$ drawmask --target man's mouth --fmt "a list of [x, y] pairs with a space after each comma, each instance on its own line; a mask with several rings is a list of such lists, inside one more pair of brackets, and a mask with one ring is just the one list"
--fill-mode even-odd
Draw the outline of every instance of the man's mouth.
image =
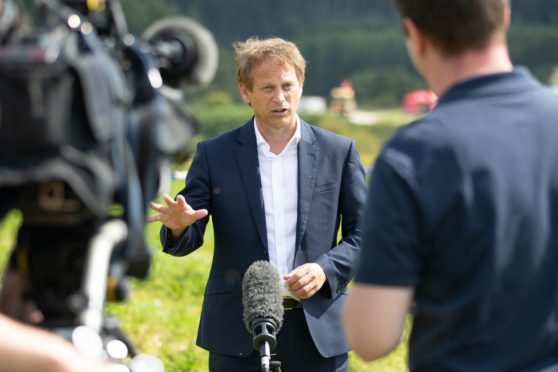
[[272, 112], [277, 113], [283, 113], [287, 112], [287, 109], [285, 108], [278, 108], [280, 109], [276, 109], [272, 110]]

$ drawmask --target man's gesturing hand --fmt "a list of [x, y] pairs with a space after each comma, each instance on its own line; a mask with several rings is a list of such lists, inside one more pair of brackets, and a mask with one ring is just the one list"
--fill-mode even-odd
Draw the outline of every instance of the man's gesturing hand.
[[323, 269], [319, 264], [313, 263], [308, 263], [300, 266], [284, 276], [285, 286], [289, 291], [301, 299], [306, 299], [312, 297], [315, 293], [319, 291], [327, 279]]
[[152, 202], [150, 204], [150, 208], [159, 213], [149, 217], [148, 222], [160, 221], [167, 227], [170, 229], [174, 238], [181, 236], [186, 228], [198, 220], [207, 216], [208, 212], [206, 209], [194, 210], [186, 201], [182, 195], [177, 196], [176, 201], [168, 195], [164, 195], [164, 201], [166, 205], [159, 204]]

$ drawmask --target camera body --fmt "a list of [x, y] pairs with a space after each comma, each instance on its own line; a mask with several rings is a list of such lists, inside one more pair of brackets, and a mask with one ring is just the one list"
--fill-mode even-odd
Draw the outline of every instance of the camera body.
[[[117, 0], [92, 1], [78, 0], [36, 0], [32, 31], [23, 25], [21, 13], [10, 0], [5, 0], [0, 22], [0, 217], [13, 208], [21, 210], [22, 222], [11, 258], [10, 267], [23, 273], [31, 283], [25, 295], [34, 301], [44, 317], [43, 326], [52, 329], [73, 328], [84, 325], [91, 326], [100, 334], [106, 329], [105, 318], [90, 321], [87, 315], [93, 307], [98, 314], [106, 298], [125, 299], [125, 279], [129, 276], [144, 278], [148, 275], [151, 255], [143, 234], [148, 203], [156, 196], [161, 178], [160, 169], [170, 169], [170, 163], [185, 160], [189, 143], [197, 129], [196, 119], [181, 109], [181, 89], [188, 85], [203, 85], [211, 81], [217, 66], [217, 48], [210, 33], [194, 21], [186, 18], [175, 18], [158, 21], [147, 30], [142, 40], [128, 33], [123, 12]], [[105, 226], [119, 220], [124, 229], [116, 239], [105, 239], [112, 234]]]

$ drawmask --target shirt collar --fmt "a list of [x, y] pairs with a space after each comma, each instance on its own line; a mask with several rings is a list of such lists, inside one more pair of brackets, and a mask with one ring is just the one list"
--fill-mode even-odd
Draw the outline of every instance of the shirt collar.
[[458, 99], [470, 95], [474, 95], [478, 97], [483, 96], [487, 97], [496, 95], [509, 94], [513, 92], [522, 92], [537, 89], [540, 85], [527, 69], [521, 66], [515, 66], [513, 71], [476, 76], [466, 79], [457, 82], [444, 93], [438, 101], [438, 105]]
[[[296, 119], [296, 128], [295, 132], [286, 147], [289, 147], [291, 144], [298, 145], [299, 142], [301, 138], [300, 120], [297, 114]], [[256, 124], [256, 119], [254, 116], [254, 128], [256, 137], [256, 141], [258, 146], [265, 144], [269, 147], [269, 145], [264, 138], [258, 128]]]

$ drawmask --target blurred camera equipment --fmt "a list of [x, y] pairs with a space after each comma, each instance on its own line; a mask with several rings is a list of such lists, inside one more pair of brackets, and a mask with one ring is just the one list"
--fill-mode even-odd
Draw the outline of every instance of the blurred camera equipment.
[[[144, 236], [147, 205], [155, 196], [162, 180], [160, 169], [169, 169], [172, 163], [186, 160], [190, 141], [199, 126], [194, 117], [182, 109], [182, 90], [208, 84], [214, 76], [217, 65], [217, 47], [209, 31], [191, 19], [178, 17], [160, 20], [148, 28], [142, 38], [136, 38], [128, 32], [124, 14], [119, 0], [36, 0], [34, 4], [16, 7], [12, 0], [4, 0], [0, 18], [0, 219], [13, 208], [21, 210], [22, 220], [9, 266], [27, 277], [30, 284], [24, 296], [34, 302], [45, 319], [40, 325], [73, 340], [77, 347], [91, 343], [77, 340], [90, 338], [83, 327], [93, 331], [101, 341], [103, 355], [113, 357], [108, 350], [119, 350], [117, 359], [129, 359], [136, 354], [132, 344], [119, 329], [116, 321], [103, 313], [106, 300], [126, 300], [128, 276], [145, 279], [149, 272], [151, 253]], [[115, 340], [127, 346], [125, 356], [115, 344]]]

